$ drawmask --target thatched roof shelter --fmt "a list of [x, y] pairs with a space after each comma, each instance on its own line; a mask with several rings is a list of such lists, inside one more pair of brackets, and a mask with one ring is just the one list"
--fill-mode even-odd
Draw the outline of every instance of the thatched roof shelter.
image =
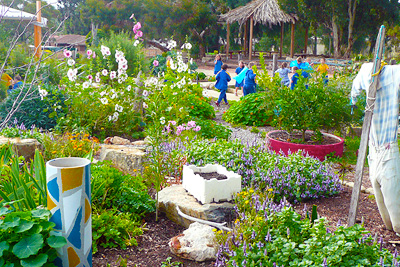
[[[282, 28], [282, 35], [283, 35], [283, 23], [292, 23], [292, 37], [291, 54], [293, 54], [294, 40], [294, 25], [298, 17], [294, 14], [288, 14], [282, 11], [277, 1], [278, 0], [253, 0], [253, 1], [244, 6], [241, 6], [228, 12], [228, 13], [220, 15], [220, 20], [225, 21], [227, 24], [228, 36], [227, 53], [229, 52], [229, 25], [237, 21], [241, 25], [242, 25], [250, 20], [250, 32], [249, 59], [251, 60], [252, 39], [253, 31], [253, 26], [258, 23], [270, 26], [280, 24]], [[280, 54], [282, 57], [283, 36], [281, 37], [281, 45]], [[247, 37], [247, 25], [245, 31], [245, 40]]]
[[241, 6], [226, 13], [221, 15], [219, 18], [229, 24], [237, 22], [241, 25], [247, 21], [251, 17], [253, 17], [254, 24], [258, 23], [270, 26], [289, 22], [294, 23], [297, 19], [297, 15], [289, 15], [282, 11], [277, 1], [278, 0], [255, 0], [244, 6]]

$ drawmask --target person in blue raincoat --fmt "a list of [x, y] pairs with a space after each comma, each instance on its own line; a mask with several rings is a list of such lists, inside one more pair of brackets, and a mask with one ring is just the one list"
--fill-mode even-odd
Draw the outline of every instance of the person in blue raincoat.
[[252, 68], [255, 64], [254, 62], [250, 62], [248, 65], [248, 69], [249, 68], [246, 73], [244, 80], [243, 92], [243, 96], [247, 96], [246, 95], [251, 93], [255, 93], [256, 91], [255, 86], [256, 88], [256, 84], [255, 80], [256, 76], [253, 71]]
[[221, 59], [221, 55], [219, 54], [217, 54], [214, 61], [214, 75], [215, 75], [220, 71], [223, 64], [222, 60]]
[[231, 79], [230, 75], [225, 71], [228, 69], [228, 65], [227, 64], [223, 64], [221, 67], [221, 70], [217, 73], [216, 77], [217, 83], [216, 81], [215, 87], [220, 90], [220, 94], [218, 99], [216, 103], [215, 103], [218, 107], [222, 101], [223, 100], [224, 100], [226, 105], [228, 105], [228, 102], [226, 96], [226, 92], [228, 87], [228, 83]]

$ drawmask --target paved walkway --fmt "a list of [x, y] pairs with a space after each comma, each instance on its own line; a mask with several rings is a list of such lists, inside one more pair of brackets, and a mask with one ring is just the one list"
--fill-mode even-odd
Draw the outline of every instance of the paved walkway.
[[[200, 85], [207, 90], [207, 92], [209, 97], [218, 98], [220, 93], [217, 89], [213, 88], [216, 90], [207, 89], [211, 87], [209, 86], [214, 86], [216, 82], [200, 82]], [[227, 97], [228, 101], [234, 100], [236, 101], [240, 100], [241, 95], [242, 97], [242, 92], [238, 91], [239, 96], [235, 96], [235, 94], [233, 93], [227, 92]], [[208, 76], [214, 76], [213, 69], [207, 69], [199, 67], [196, 71], [205, 73]], [[232, 79], [228, 84], [228, 86], [234, 87], [235, 83], [235, 79]], [[235, 77], [236, 75], [234, 72], [234, 70], [230, 71], [228, 69], [228, 73], [232, 76], [230, 77]]]

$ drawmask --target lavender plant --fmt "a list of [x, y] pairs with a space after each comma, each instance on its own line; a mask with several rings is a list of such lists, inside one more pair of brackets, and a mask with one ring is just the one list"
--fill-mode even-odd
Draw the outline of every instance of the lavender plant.
[[294, 202], [326, 196], [331, 196], [340, 192], [341, 186], [339, 182], [339, 178], [328, 165], [314, 158], [302, 155], [301, 152], [293, 153], [286, 157], [269, 151], [264, 144], [259, 144], [256, 139], [251, 143], [241, 143], [237, 141], [233, 141], [219, 140], [212, 142], [205, 140], [200, 140], [192, 143], [190, 149], [187, 149], [188, 161], [191, 164], [202, 165], [215, 163], [220, 164], [241, 175], [243, 186], [252, 186], [259, 190], [272, 189], [274, 194], [274, 200], [279, 202], [284, 197], [289, 201]]
[[268, 190], [255, 192], [252, 188], [237, 195], [235, 208], [238, 218], [231, 233], [218, 233], [217, 238], [220, 244], [215, 266], [337, 266], [399, 266], [399, 259], [397, 251], [392, 255], [389, 251], [382, 249], [382, 240], [378, 243], [374, 242], [370, 234], [360, 225], [350, 227], [338, 226], [337, 231], [331, 231], [326, 227], [324, 218], [318, 219], [313, 223], [307, 218], [303, 218], [282, 200], [278, 205], [272, 201], [271, 194]]

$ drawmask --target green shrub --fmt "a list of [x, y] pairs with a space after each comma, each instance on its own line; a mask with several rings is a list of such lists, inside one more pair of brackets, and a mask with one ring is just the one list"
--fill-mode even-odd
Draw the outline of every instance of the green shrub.
[[140, 220], [146, 213], [154, 212], [155, 208], [155, 201], [148, 195], [146, 186], [143, 182], [141, 176], [137, 176], [125, 175], [120, 171], [112, 167], [110, 162], [99, 162], [99, 163], [92, 165], [91, 174], [92, 172], [92, 197], [93, 209], [98, 210], [115, 209], [120, 212], [125, 213], [130, 213], [132, 220]]
[[329, 230], [324, 218], [312, 221], [308, 218], [303, 218], [290, 207], [286, 207], [283, 203], [276, 205], [264, 194], [245, 191], [236, 198], [238, 219], [234, 225], [233, 233], [219, 234], [218, 238], [221, 243], [217, 261], [218, 266], [397, 266], [392, 264], [399, 260], [396, 253], [392, 255], [388, 250], [379, 248], [382, 244], [373, 243], [373, 237], [359, 224], [350, 227], [340, 226], [334, 231]]
[[[53, 128], [56, 125], [57, 119], [63, 115], [63, 109], [65, 106], [64, 102], [67, 98], [64, 94], [57, 86], [49, 85], [45, 85], [40, 87], [48, 92], [48, 96], [41, 99], [39, 92], [38, 87], [34, 86], [31, 91], [31, 93], [21, 104], [16, 113], [12, 116], [10, 121], [14, 121], [16, 119], [19, 123], [23, 123], [27, 129], [33, 126], [33, 125], [38, 128], [49, 129]], [[25, 85], [24, 88], [20, 88], [13, 90], [9, 96], [4, 102], [0, 103], [0, 119], [4, 119], [11, 109], [21, 89], [25, 93], [28, 89], [30, 85]]]
[[188, 93], [183, 96], [182, 103], [186, 103], [186, 105], [189, 111], [189, 115], [192, 117], [200, 119], [211, 119], [215, 118], [215, 113], [214, 108], [210, 105], [209, 100], [208, 98]]
[[198, 120], [197, 119], [196, 124], [201, 127], [200, 134], [202, 138], [209, 139], [213, 138], [222, 139], [228, 139], [231, 134], [232, 131], [228, 128], [224, 126], [223, 125], [211, 120]]
[[93, 253], [97, 252], [99, 246], [106, 248], [120, 248], [125, 249], [129, 246], [137, 245], [137, 242], [135, 238], [143, 233], [143, 231], [139, 223], [131, 219], [131, 215], [128, 213], [121, 213], [115, 209], [110, 210], [98, 210], [95, 214], [94, 212], [92, 216], [93, 246]]
[[290, 132], [297, 130], [301, 132], [303, 143], [305, 140], [305, 134], [306, 130], [312, 130], [322, 139], [321, 130], [338, 129], [351, 123], [352, 117], [350, 113], [350, 109], [348, 97], [340, 89], [325, 86], [322, 77], [316, 80], [305, 80], [301, 76], [296, 86], [292, 91], [290, 88], [285, 87], [280, 90], [280, 99], [276, 101], [277, 105], [278, 115], [274, 121], [274, 125], [278, 126]]
[[[147, 65], [144, 53], [141, 44], [134, 46], [133, 44], [135, 40], [131, 37], [129, 33], [124, 32], [116, 33], [110, 30], [110, 35], [106, 38], [100, 39], [100, 44], [109, 48], [110, 48], [111, 52], [110, 58], [115, 59], [115, 51], [118, 50], [124, 52], [125, 57], [128, 62], [128, 68], [126, 71], [129, 76], [136, 76], [140, 70], [146, 70]], [[91, 71], [87, 74], [95, 73], [104, 69], [112, 70], [117, 71], [118, 63], [114, 60], [110, 61], [104, 58], [103, 57], [99, 47], [90, 47], [97, 55], [95, 60], [84, 59], [80, 62], [85, 64], [88, 63], [88, 67]]]
[[50, 235], [55, 223], [48, 221], [50, 214], [49, 210], [41, 209], [36, 209], [29, 211], [22, 212], [12, 211], [4, 207], [0, 208], [0, 266], [55, 266], [53, 263], [57, 256], [56, 249], [63, 247], [67, 243], [64, 237], [60, 236]]
[[273, 114], [270, 103], [271, 100], [266, 92], [259, 93], [249, 94], [244, 97], [242, 97], [240, 101], [232, 103], [229, 109], [223, 114], [222, 118], [226, 121], [233, 124], [242, 124], [247, 125], [262, 126], [267, 125], [271, 122]]

